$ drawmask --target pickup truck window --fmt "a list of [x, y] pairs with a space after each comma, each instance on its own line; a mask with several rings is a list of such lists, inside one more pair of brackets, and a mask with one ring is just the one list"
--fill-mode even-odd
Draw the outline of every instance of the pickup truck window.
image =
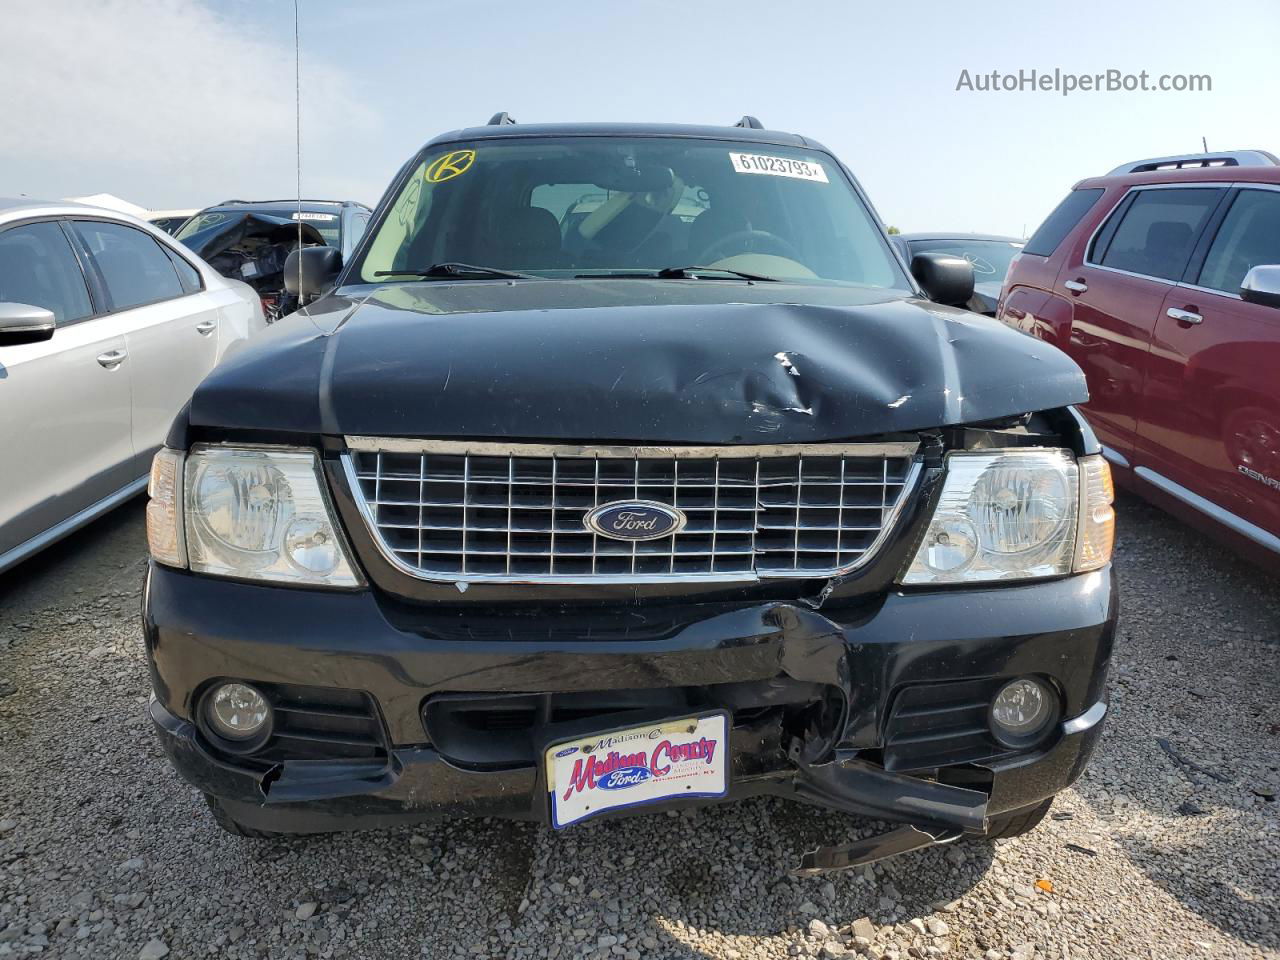
[[893, 258], [881, 230], [840, 167], [823, 152], [776, 145], [686, 138], [582, 138], [534, 138], [441, 145], [425, 151], [400, 190], [354, 274], [365, 282], [380, 282], [404, 269], [404, 280], [439, 263], [462, 263], [552, 278], [653, 274], [664, 268], [696, 265], [790, 281], [838, 283], [910, 291], [911, 284]]

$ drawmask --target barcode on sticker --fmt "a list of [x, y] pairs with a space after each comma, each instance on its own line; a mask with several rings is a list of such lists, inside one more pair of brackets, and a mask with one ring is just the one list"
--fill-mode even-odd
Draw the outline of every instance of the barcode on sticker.
[[785, 157], [745, 153], [730, 152], [729, 155], [735, 171], [742, 173], [778, 176], [824, 183], [829, 183], [828, 177], [822, 165], [817, 163]]

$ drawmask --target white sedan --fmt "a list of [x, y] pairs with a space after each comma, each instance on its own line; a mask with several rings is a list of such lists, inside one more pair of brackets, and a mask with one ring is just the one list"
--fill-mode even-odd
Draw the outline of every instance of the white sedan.
[[128, 215], [81, 205], [0, 198], [0, 572], [144, 489], [152, 456], [197, 385], [222, 358], [265, 327], [259, 296], [243, 282], [226, 279], [156, 227]]

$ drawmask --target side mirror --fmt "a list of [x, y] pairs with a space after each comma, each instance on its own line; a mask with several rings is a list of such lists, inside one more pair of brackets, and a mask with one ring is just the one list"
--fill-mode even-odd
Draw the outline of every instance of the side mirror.
[[0, 346], [8, 346], [47, 341], [55, 334], [55, 316], [49, 309], [22, 303], [4, 302], [0, 304]]
[[332, 286], [342, 268], [342, 256], [340, 251], [326, 245], [306, 247], [291, 252], [286, 260], [284, 272], [285, 287], [288, 292], [304, 299], [308, 299], [320, 296]]
[[973, 267], [969, 261], [957, 256], [936, 252], [924, 252], [915, 255], [910, 261], [911, 273], [931, 300], [940, 304], [964, 307], [973, 295], [975, 282]]
[[1240, 289], [1241, 298], [1246, 302], [1280, 309], [1280, 265], [1259, 265], [1251, 268], [1245, 276]]

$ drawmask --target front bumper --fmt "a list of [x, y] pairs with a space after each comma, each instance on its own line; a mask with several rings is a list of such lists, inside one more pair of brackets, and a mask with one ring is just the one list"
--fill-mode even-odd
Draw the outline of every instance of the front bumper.
[[[309, 832], [379, 826], [442, 815], [507, 817], [548, 822], [548, 800], [537, 762], [469, 763], [424, 726], [424, 707], [445, 698], [569, 695], [605, 691], [654, 696], [651, 716], [672, 690], [733, 713], [729, 799], [768, 793], [884, 819], [978, 830], [985, 818], [1032, 806], [1072, 783], [1092, 753], [1105, 711], [1105, 680], [1117, 610], [1110, 569], [1055, 581], [997, 588], [893, 593], [856, 608], [818, 611], [777, 601], [753, 605], [607, 608], [589, 616], [606, 627], [599, 640], [563, 627], [578, 622], [565, 610], [514, 621], [505, 633], [468, 628], [466, 611], [448, 623], [409, 616], [371, 591], [340, 593], [251, 585], [198, 576], [152, 565], [144, 601], [145, 633], [155, 695], [150, 711], [167, 754], [186, 781], [218, 798], [236, 820], [262, 830]], [[363, 692], [374, 706], [386, 749], [374, 757], [253, 763], [215, 750], [194, 722], [199, 695], [217, 678]], [[1047, 679], [1061, 696], [1061, 719], [1048, 739], [1031, 751], [982, 757], [938, 754], [924, 770], [895, 759], [891, 730], [895, 704], [909, 688], [959, 689], [1028, 673]]]

